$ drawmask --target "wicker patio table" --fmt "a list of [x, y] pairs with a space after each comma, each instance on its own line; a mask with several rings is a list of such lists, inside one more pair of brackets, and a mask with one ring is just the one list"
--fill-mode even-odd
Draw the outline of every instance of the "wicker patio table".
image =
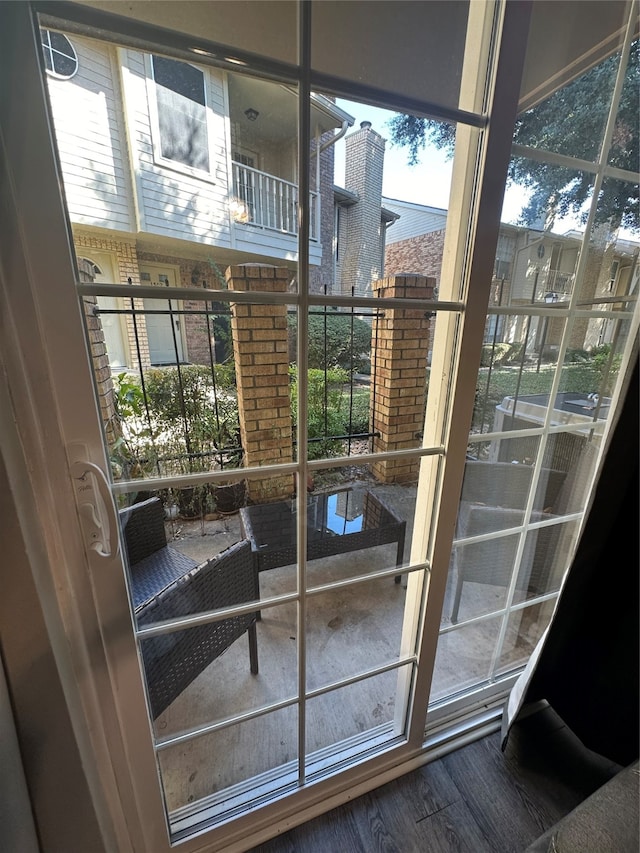
[[[407, 520], [401, 519], [386, 503], [369, 490], [348, 488], [333, 492], [307, 496], [307, 559], [311, 560], [397, 542], [396, 566], [402, 565]], [[295, 563], [297, 559], [296, 528], [296, 498], [289, 500], [255, 505], [239, 509], [243, 536], [249, 540], [259, 572]], [[395, 579], [397, 583], [401, 580], [399, 574]]]

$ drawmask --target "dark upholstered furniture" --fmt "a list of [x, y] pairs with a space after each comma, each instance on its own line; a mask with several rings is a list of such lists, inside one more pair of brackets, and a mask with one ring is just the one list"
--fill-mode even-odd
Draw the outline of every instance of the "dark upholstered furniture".
[[[166, 544], [163, 507], [159, 499], [153, 498], [121, 511], [121, 520], [129, 563], [134, 611], [138, 628], [256, 600], [259, 596], [257, 571], [248, 540], [236, 543], [218, 555], [200, 565]], [[237, 616], [141, 639], [141, 648], [152, 718], [156, 719], [194, 679], [244, 633], [248, 632], [251, 673], [258, 674], [256, 612]]]
[[[521, 526], [524, 521], [524, 506], [528, 496], [534, 469], [528, 465], [503, 462], [487, 462], [471, 460], [466, 462], [457, 526], [456, 539], [462, 539]], [[506, 536], [499, 538], [457, 546], [455, 558], [456, 578], [451, 618], [456, 623], [464, 582], [471, 582], [497, 586], [508, 586], [511, 581], [517, 542], [516, 537]], [[557, 524], [530, 531], [527, 536], [520, 574], [516, 581], [516, 588], [532, 594], [540, 594], [547, 591], [556, 543], [560, 532]], [[548, 469], [542, 469], [530, 519], [534, 522], [552, 519], [557, 512], [558, 500], [566, 476], [565, 472]]]
[[637, 853], [640, 848], [640, 835], [639, 831], [640, 807], [639, 765], [636, 761], [618, 773], [528, 847], [524, 853]]

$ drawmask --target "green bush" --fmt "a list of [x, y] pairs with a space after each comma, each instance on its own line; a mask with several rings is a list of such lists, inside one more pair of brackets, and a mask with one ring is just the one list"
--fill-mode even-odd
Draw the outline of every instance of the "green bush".
[[[326, 315], [320, 309], [312, 310], [308, 319], [308, 363], [310, 369], [319, 369], [339, 367], [348, 372], [370, 372], [371, 326], [365, 321], [348, 313], [328, 311]], [[291, 361], [295, 361], [297, 325], [297, 315], [289, 315], [288, 320], [289, 350]]]
[[590, 359], [590, 355], [586, 350], [579, 348], [567, 348], [565, 355], [565, 363], [587, 363]]
[[[351, 409], [349, 413], [349, 402], [347, 398], [347, 417], [342, 435], [348, 433], [355, 434], [368, 433], [370, 420], [370, 392], [368, 388], [355, 388], [353, 394]], [[349, 417], [352, 423], [349, 426]]]
[[[348, 397], [344, 392], [343, 388], [348, 379], [346, 371], [337, 368], [326, 371], [326, 384], [324, 370], [310, 369], [308, 373], [307, 428], [307, 439], [322, 439], [318, 441], [309, 441], [308, 454], [311, 459], [340, 455], [342, 451], [342, 442], [328, 438], [330, 436], [343, 434], [345, 409], [348, 405]], [[289, 370], [290, 380], [290, 392], [292, 419], [294, 430], [298, 429], [297, 403], [298, 381], [297, 365], [291, 365]]]
[[[145, 391], [150, 416], [162, 445], [159, 453], [167, 457], [180, 457], [172, 460], [180, 470], [190, 472], [209, 469], [217, 452], [240, 445], [237, 395], [233, 380], [233, 368], [225, 364], [215, 366], [215, 387], [210, 367], [198, 365], [148, 369], [144, 374]], [[226, 459], [227, 464], [233, 460], [236, 465], [238, 460]]]
[[481, 367], [499, 366], [504, 363], [511, 349], [511, 345], [507, 343], [496, 343], [495, 345], [487, 344], [483, 345], [481, 355]]
[[517, 342], [515, 343], [509, 344], [509, 349], [504, 358], [504, 363], [511, 365], [515, 363], [520, 363], [522, 356], [523, 342]]
[[147, 419], [144, 404], [144, 395], [138, 378], [123, 372], [113, 378], [115, 417], [108, 432], [110, 444], [109, 449], [110, 461], [114, 479], [132, 479], [157, 474], [157, 457], [153, 440], [153, 433]]

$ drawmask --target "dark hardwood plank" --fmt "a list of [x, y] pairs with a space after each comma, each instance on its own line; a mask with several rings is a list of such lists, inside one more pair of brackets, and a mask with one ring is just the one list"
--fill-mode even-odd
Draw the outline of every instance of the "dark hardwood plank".
[[544, 709], [514, 726], [504, 753], [499, 732], [488, 736], [383, 786], [254, 849], [253, 853], [519, 853], [621, 768], [587, 750], [549, 707]]
[[530, 797], [526, 789], [505, 761], [500, 749], [500, 736], [497, 734], [483, 739], [447, 756], [443, 760], [450, 774], [454, 779], [476, 823], [487, 838], [494, 840], [494, 853], [513, 853], [522, 850], [551, 824], [562, 815], [550, 802], [541, 803], [537, 798]]

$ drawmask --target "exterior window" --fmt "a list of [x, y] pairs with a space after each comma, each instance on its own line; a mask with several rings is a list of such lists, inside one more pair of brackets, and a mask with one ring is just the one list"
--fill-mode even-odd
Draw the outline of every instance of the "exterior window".
[[78, 59], [74, 48], [68, 38], [61, 33], [40, 29], [46, 71], [52, 76], [63, 79], [68, 79], [74, 76], [78, 68]]
[[156, 93], [160, 139], [160, 153], [163, 158], [177, 162], [192, 168], [208, 172], [210, 168], [209, 157], [206, 111], [204, 75], [202, 71], [188, 64], [158, 56], [152, 58]]

